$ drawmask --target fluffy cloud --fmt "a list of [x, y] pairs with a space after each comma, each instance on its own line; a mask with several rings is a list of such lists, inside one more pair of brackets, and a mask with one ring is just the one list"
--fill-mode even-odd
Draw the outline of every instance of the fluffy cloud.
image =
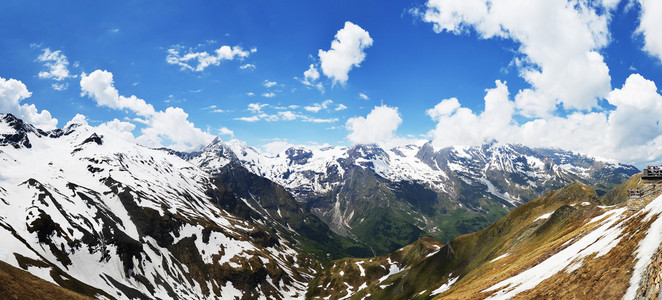
[[[176, 150], [191, 150], [207, 144], [214, 138], [212, 135], [197, 128], [188, 119], [188, 114], [180, 108], [174, 107], [169, 107], [164, 111], [155, 111], [154, 107], [133, 95], [129, 97], [122, 96], [114, 86], [113, 73], [106, 71], [97, 70], [88, 75], [84, 74], [81, 77], [81, 95], [90, 97], [100, 106], [105, 106], [113, 109], [130, 111], [145, 119], [134, 118], [134, 121], [147, 125], [140, 130], [142, 135], [136, 138], [137, 143], [151, 147], [167, 146]], [[110, 130], [115, 130], [122, 134], [133, 131], [132, 124], [115, 120], [105, 125]]]
[[252, 115], [254, 116], [246, 117], [239, 117], [234, 119], [236, 120], [248, 122], [255, 122], [260, 120], [260, 117], [257, 115]]
[[267, 93], [263, 93], [262, 96], [266, 98], [271, 98], [276, 96], [276, 94], [272, 92], [265, 92]]
[[324, 88], [321, 82], [317, 82], [317, 80], [321, 77], [317, 68], [314, 64], [310, 64], [309, 69], [304, 72], [304, 76], [303, 80], [299, 80], [305, 85], [311, 87], [316, 87], [319, 91], [323, 93], [324, 92]]
[[643, 49], [651, 55], [662, 61], [662, 36], [659, 31], [662, 26], [662, 2], [658, 0], [638, 0], [641, 6], [640, 17], [640, 23], [636, 33], [643, 35], [644, 41], [644, 45]]
[[73, 124], [77, 124], [88, 125], [87, 118], [85, 115], [78, 113], [64, 126], [67, 127]]
[[135, 139], [141, 144], [152, 147], [158, 147], [166, 144], [171, 148], [177, 150], [191, 150], [206, 145], [212, 141], [214, 136], [195, 127], [193, 123], [188, 120], [188, 114], [183, 111], [183, 109], [176, 107], [169, 107], [164, 111], [158, 111], [150, 120], [149, 125], [141, 130], [142, 135]]
[[31, 92], [29, 92], [26, 86], [20, 81], [13, 79], [5, 79], [0, 76], [0, 112], [13, 114], [27, 122], [32, 124], [37, 127], [47, 130], [54, 129], [59, 121], [51, 116], [50, 112], [46, 110], [38, 111], [34, 104], [21, 104], [21, 101], [31, 96]]
[[509, 137], [512, 131], [512, 119], [515, 104], [508, 99], [509, 93], [506, 84], [500, 81], [496, 81], [496, 88], [487, 90], [485, 98], [485, 110], [479, 115], [474, 114], [470, 109], [462, 107], [457, 98], [452, 98], [443, 100], [434, 107], [425, 112], [434, 120], [438, 122], [435, 129], [432, 132], [432, 138], [433, 146], [440, 148], [450, 146], [478, 145], [482, 143], [486, 140], [505, 137]]
[[234, 131], [227, 128], [227, 127], [223, 127], [218, 130], [219, 135], [228, 135], [232, 137], [234, 137]]
[[137, 127], [133, 123], [117, 120], [119, 119], [114, 119], [114, 120], [104, 123], [96, 127], [100, 130], [100, 131], [110, 133], [123, 139], [131, 142], [135, 142], [135, 138], [133, 134], [133, 130]]
[[[68, 67], [69, 63], [65, 55], [60, 50], [52, 51], [48, 48], [45, 48], [37, 58], [37, 61], [42, 62], [46, 70], [38, 73], [39, 78], [46, 79], [51, 79], [57, 81], [61, 81], [74, 76], [70, 74]], [[68, 83], [53, 83], [52, 85], [53, 89], [60, 91], [67, 89]]]
[[340, 104], [333, 110], [338, 111], [339, 111], [347, 109], [347, 106], [343, 105], [344, 104]]
[[319, 79], [320, 75], [317, 69], [314, 64], [312, 64], [308, 67], [310, 68], [304, 72], [304, 80], [309, 83], [311, 83]]
[[129, 97], [121, 96], [118, 91], [114, 86], [113, 75], [111, 72], [103, 70], [96, 70], [88, 75], [82, 73], [80, 82], [81, 88], [81, 96], [88, 96], [96, 101], [97, 105], [104, 106], [114, 109], [126, 109], [144, 117], [155, 115], [155, 110], [153, 106], [140, 99], [133, 95]]
[[282, 153], [289, 148], [296, 146], [285, 141], [279, 140], [277, 140], [263, 145], [262, 148], [264, 151], [270, 154], [275, 155]]
[[205, 51], [199, 52], [193, 52], [190, 50], [183, 54], [181, 53], [183, 47], [179, 46], [168, 49], [167, 52], [166, 62], [173, 65], [178, 65], [183, 70], [188, 70], [200, 72], [211, 65], [218, 66], [222, 60], [227, 60], [242, 59], [248, 57], [252, 53], [256, 52], [256, 48], [251, 49], [251, 51], [245, 51], [239, 46], [230, 47], [230, 46], [225, 45], [215, 50], [211, 54]]
[[302, 120], [305, 122], [318, 123], [334, 123], [338, 121], [338, 118], [314, 118], [306, 116], [302, 116]]
[[331, 45], [331, 50], [325, 51], [320, 49], [318, 53], [321, 69], [324, 75], [332, 79], [334, 83], [338, 82], [342, 84], [346, 83], [348, 79], [348, 73], [354, 67], [359, 67], [361, 62], [365, 59], [366, 55], [364, 50], [372, 45], [373, 41], [368, 32], [357, 25], [347, 21], [344, 27], [338, 31]]
[[319, 112], [320, 110], [324, 110], [328, 109], [331, 104], [333, 104], [333, 101], [329, 99], [326, 100], [320, 103], [315, 103], [309, 106], [305, 106], [304, 109], [307, 111], [315, 113]]
[[487, 90], [485, 98], [485, 110], [479, 114], [461, 106], [456, 98], [444, 99], [427, 113], [432, 119], [438, 122], [436, 127], [431, 133], [433, 145], [438, 148], [454, 145], [479, 145], [485, 141], [494, 140], [510, 143], [517, 143], [535, 147], [556, 147], [642, 165], [646, 163], [662, 159], [662, 154], [650, 149], [660, 149], [662, 145], [662, 96], [658, 93], [656, 84], [638, 74], [629, 75], [622, 88], [611, 90], [606, 99], [616, 109], [599, 112], [573, 112], [565, 116], [557, 116], [534, 119], [519, 125], [513, 119], [515, 102], [509, 99], [508, 89], [505, 83], [497, 81], [495, 88]]
[[240, 66], [240, 69], [245, 70], [251, 70], [251, 71], [256, 69], [256, 66], [253, 64], [248, 63], [250, 64], [245, 64]]
[[247, 107], [247, 110], [255, 113], [261, 112], [262, 108], [263, 108], [269, 105], [267, 104], [253, 103], [249, 103]]
[[[274, 106], [269, 106], [268, 104], [254, 103], [249, 103], [246, 109], [254, 115], [234, 118], [237, 120], [247, 122], [256, 122], [261, 120], [269, 122], [300, 120], [304, 122], [321, 123], [330, 123], [337, 122], [338, 118], [330, 118], [326, 119], [322, 118], [314, 118], [291, 110], [299, 109], [299, 106], [295, 105], [290, 105], [286, 107]], [[309, 111], [316, 112], [322, 109], [326, 109], [334, 102], [330, 100], [327, 100], [321, 103], [317, 103], [312, 106], [305, 107], [304, 109]], [[270, 112], [265, 110], [266, 106], [277, 112]]]
[[520, 76], [530, 84], [530, 88], [521, 90], [515, 97], [516, 106], [522, 114], [529, 117], [550, 116], [559, 103], [566, 109], [587, 110], [597, 106], [597, 99], [604, 98], [611, 91], [609, 69], [598, 51], [609, 43], [608, 23], [610, 18], [609, 12], [616, 7], [617, 1], [594, 2], [557, 0], [537, 0], [533, 1], [511, 0], [496, 1], [480, 0], [428, 0], [425, 11], [414, 10], [425, 21], [433, 24], [433, 29], [439, 33], [445, 31], [460, 35], [472, 29], [482, 38], [507, 38], [519, 43], [518, 54], [514, 61], [519, 70]]
[[359, 92], [359, 98], [363, 100], [367, 100], [366, 101], [370, 99], [366, 94], [361, 92], [360, 94]]
[[40, 78], [51, 79], [58, 81], [61, 81], [70, 77], [72, 77], [68, 69], [69, 62], [64, 54], [60, 51], [62, 50], [52, 51], [48, 48], [44, 48], [42, 53], [38, 56], [37, 60], [43, 63], [47, 70], [39, 72], [38, 75]]
[[383, 106], [377, 106], [365, 117], [356, 117], [348, 119], [346, 123], [346, 129], [350, 131], [347, 137], [350, 141], [356, 144], [378, 144], [382, 145], [387, 144], [392, 140], [396, 139], [395, 132], [402, 122], [402, 119], [397, 108], [381, 105]]
[[266, 80], [265, 80], [263, 85], [265, 86], [263, 87], [270, 88], [277, 85], [277, 82]]

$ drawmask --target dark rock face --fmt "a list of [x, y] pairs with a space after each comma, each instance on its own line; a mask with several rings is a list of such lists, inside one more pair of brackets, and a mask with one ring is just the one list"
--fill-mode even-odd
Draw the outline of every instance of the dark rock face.
[[305, 149], [297, 148], [290, 148], [285, 151], [285, 153], [288, 158], [290, 166], [292, 164], [303, 165], [307, 163], [309, 159], [313, 156], [312, 152]]
[[2, 117], [0, 122], [6, 123], [11, 129], [15, 130], [15, 133], [5, 134], [0, 134], [0, 146], [10, 145], [17, 149], [22, 147], [25, 148], [31, 148], [32, 146], [28, 137], [28, 133], [35, 133], [37, 136], [46, 134], [42, 131], [37, 129], [31, 125], [25, 123], [11, 114], [6, 114]]
[[102, 145], [103, 144], [102, 137], [101, 137], [95, 133], [94, 132], [91, 136], [84, 140], [81, 144], [94, 143], [98, 145]]

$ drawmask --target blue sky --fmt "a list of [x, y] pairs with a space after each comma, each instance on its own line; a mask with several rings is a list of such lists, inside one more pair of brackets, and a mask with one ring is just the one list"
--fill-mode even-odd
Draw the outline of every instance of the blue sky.
[[[148, 146], [169, 145], [183, 150], [198, 147], [216, 135], [226, 140], [236, 138], [274, 151], [290, 144], [318, 144], [347, 145], [374, 142], [392, 146], [420, 139], [434, 140], [436, 146], [471, 145], [492, 139], [538, 146], [553, 146], [636, 163], [660, 159], [655, 140], [662, 132], [657, 118], [654, 123], [623, 125], [640, 111], [627, 108], [632, 98], [651, 98], [635, 107], [647, 112], [656, 112], [662, 76], [662, 33], [655, 29], [661, 13], [653, 1], [522, 1], [510, 0], [497, 1], [486, 11], [486, 1], [432, 0], [428, 1], [185, 1], [157, 5], [143, 1], [72, 1], [65, 5], [50, 1], [3, 1], [0, 7], [0, 74], [5, 88], [3, 109], [30, 119], [29, 110], [21, 107], [33, 104], [37, 112], [47, 110], [60, 128], [80, 113], [91, 126], [106, 126]], [[226, 55], [203, 67], [196, 58], [185, 60], [186, 55], [214, 59], [217, 48]], [[337, 39], [340, 48], [323, 59], [319, 50], [332, 52], [332, 43], [343, 31], [347, 39]], [[55, 123], [43, 115], [31, 119], [47, 128]], [[495, 109], [486, 109], [486, 96], [492, 91]], [[317, 79], [303, 75], [312, 65], [319, 75]], [[154, 108], [147, 112], [133, 105], [139, 102]], [[643, 96], [636, 93], [651, 85], [656, 86]], [[32, 94], [21, 93], [20, 83]]]

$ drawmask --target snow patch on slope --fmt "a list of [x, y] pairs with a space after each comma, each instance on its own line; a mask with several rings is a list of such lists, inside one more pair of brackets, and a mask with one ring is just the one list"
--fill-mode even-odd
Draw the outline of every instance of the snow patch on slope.
[[593, 230], [582, 238], [544, 261], [531, 268], [486, 289], [482, 292], [497, 291], [488, 298], [491, 299], [505, 299], [510, 298], [524, 291], [534, 288], [542, 281], [564, 270], [574, 263], [580, 262], [586, 257], [597, 252], [596, 257], [602, 256], [608, 253], [621, 239], [622, 227], [616, 223], [623, 220], [623, 213], [626, 208], [622, 208], [602, 215], [607, 217], [597, 228]]
[[637, 261], [634, 267], [632, 275], [630, 279], [630, 285], [623, 298], [624, 299], [634, 299], [642, 276], [648, 266], [650, 265], [652, 258], [662, 243], [662, 216], [660, 215], [662, 212], [662, 196], [659, 196], [638, 213], [640, 214], [647, 213], [646, 218], [642, 221], [645, 222], [655, 216], [655, 220], [651, 225], [647, 232], [646, 236], [640, 241], [638, 248], [635, 253]]

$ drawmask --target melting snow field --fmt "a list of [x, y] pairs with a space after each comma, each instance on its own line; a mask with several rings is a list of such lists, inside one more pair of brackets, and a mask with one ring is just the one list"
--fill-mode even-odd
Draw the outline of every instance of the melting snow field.
[[662, 195], [653, 201], [638, 213], [648, 213], [643, 222], [650, 220], [654, 216], [656, 218], [649, 229], [647, 234], [640, 242], [637, 251], [635, 252], [637, 261], [634, 268], [632, 276], [630, 280], [630, 285], [623, 298], [624, 299], [633, 299], [639, 286], [639, 283], [642, 275], [650, 263], [657, 250], [662, 242], [662, 218], [659, 213], [662, 213]]
[[598, 227], [579, 240], [569, 246], [541, 263], [517, 275], [484, 290], [484, 292], [497, 291], [488, 299], [506, 299], [511, 298], [521, 292], [534, 288], [542, 281], [566, 269], [579, 267], [583, 259], [592, 254], [597, 253], [596, 258], [607, 254], [619, 242], [622, 231], [621, 226], [614, 226], [617, 222], [622, 221], [623, 213], [625, 208], [617, 209], [617, 213], [607, 212], [602, 216], [607, 216]]
[[443, 284], [438, 288], [432, 291], [430, 295], [431, 296], [432, 296], [443, 293], [444, 292], [451, 288], [452, 285], [457, 281], [459, 277], [451, 278], [450, 277], [453, 274], [450, 274], [449, 277], [449, 279], [447, 283]]
[[[647, 214], [642, 223], [655, 218], [645, 237], [641, 240], [635, 253], [636, 261], [630, 280], [630, 285], [623, 299], [633, 299], [639, 286], [643, 274], [662, 243], [662, 206], [662, 196], [655, 199], [644, 208], [633, 216], [627, 218], [624, 213], [626, 208], [615, 209], [608, 211], [592, 220], [587, 224], [600, 221], [596, 228], [578, 240], [571, 240], [572, 244], [541, 263], [512, 277], [484, 290], [484, 292], [497, 291], [488, 299], [506, 299], [511, 298], [517, 294], [535, 287], [544, 280], [562, 271], [571, 272], [582, 267], [584, 258], [596, 252], [596, 258], [605, 255], [620, 242], [624, 226], [636, 215]], [[545, 214], [535, 220], [548, 218], [550, 214]], [[508, 255], [505, 254], [491, 261], [495, 261]], [[584, 202], [584, 206], [590, 203]]]
[[535, 222], [539, 220], [544, 220], [549, 219], [549, 218], [552, 214], [554, 212], [549, 212], [551, 213], [547, 213], [540, 216], [533, 221]]
[[506, 257], [507, 257], [511, 254], [510, 253], [506, 253], [502, 255], [498, 257], [497, 257], [490, 261], [490, 262], [494, 262]]
[[[165, 299], [171, 298], [165, 284], [175, 293], [185, 299], [214, 298], [205, 296], [198, 281], [186, 280], [188, 270], [168, 249], [149, 236], [140, 236], [126, 208], [112, 188], [126, 189], [139, 207], [153, 208], [163, 216], [166, 211], [188, 218], [209, 222], [223, 230], [210, 232], [208, 242], [203, 242], [203, 226], [187, 224], [180, 228], [179, 237], [173, 237], [175, 243], [184, 238], [196, 236], [195, 245], [204, 263], [211, 264], [213, 255], [220, 255], [217, 263], [241, 265], [232, 261], [234, 257], [250, 258], [256, 256], [264, 263], [276, 263], [290, 279], [295, 277], [287, 259], [298, 254], [281, 240], [281, 245], [273, 248], [268, 247], [258, 255], [258, 244], [233, 238], [233, 233], [240, 237], [254, 229], [248, 222], [236, 218], [212, 204], [207, 193], [212, 186], [208, 174], [191, 164], [165, 151], [150, 149], [123, 141], [108, 132], [98, 131], [84, 124], [66, 127], [62, 136], [53, 137], [27, 132], [32, 148], [1, 147], [0, 153], [0, 259], [16, 267], [20, 267], [14, 253], [36, 260], [45, 259], [74, 278], [121, 298], [129, 298], [111, 282], [117, 282], [148, 295]], [[104, 229], [111, 224], [125, 236], [143, 244], [139, 259], [131, 257], [133, 264], [127, 273], [141, 276], [155, 285], [152, 290], [124, 271], [125, 264], [117, 253], [117, 245], [104, 242]], [[48, 237], [71, 260], [71, 264], [63, 263], [46, 244], [41, 243], [29, 228], [42, 214], [47, 216], [63, 230]], [[306, 281], [295, 280], [275, 282], [280, 288], [275, 288], [283, 298], [302, 297]], [[229, 281], [223, 284], [216, 282], [223, 296], [243, 296], [237, 285]], [[27, 271], [52, 283], [50, 269], [30, 266]], [[85, 245], [84, 233], [102, 242], [98, 244]], [[0, 134], [16, 132], [0, 120]], [[85, 142], [97, 132], [102, 142]], [[82, 246], [70, 246], [72, 241], [82, 242]], [[211, 290], [211, 281], [205, 281], [206, 286]], [[10, 232], [14, 230], [18, 238]]]

